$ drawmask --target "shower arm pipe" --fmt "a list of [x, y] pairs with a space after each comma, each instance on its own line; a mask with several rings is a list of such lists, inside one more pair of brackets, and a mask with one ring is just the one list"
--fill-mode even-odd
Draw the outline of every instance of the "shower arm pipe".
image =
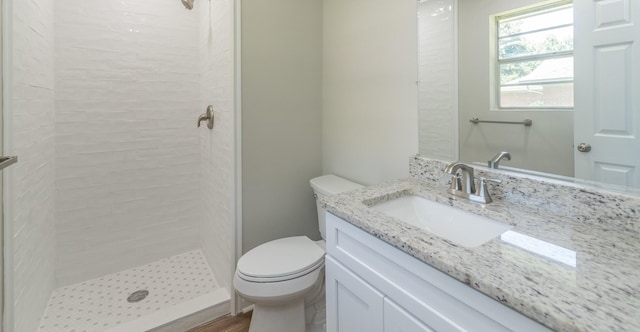
[[194, 3], [195, 0], [181, 0], [182, 3], [186, 9], [191, 10], [193, 9]]

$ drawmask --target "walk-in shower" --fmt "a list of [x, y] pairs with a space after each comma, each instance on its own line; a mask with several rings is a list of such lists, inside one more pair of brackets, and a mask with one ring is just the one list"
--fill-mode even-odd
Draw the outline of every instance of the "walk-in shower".
[[[234, 219], [234, 90], [233, 65], [233, 0], [218, 0], [207, 6], [193, 6], [194, 0], [182, 0], [188, 11], [177, 0], [137, 0], [103, 1], [68, 0], [43, 2], [12, 1], [8, 31], [11, 41], [5, 49], [14, 63], [9, 81], [13, 111], [9, 141], [15, 141], [13, 151], [22, 160], [4, 175], [13, 185], [7, 197], [9, 214], [4, 220], [11, 239], [7, 252], [12, 264], [5, 269], [8, 282], [7, 330], [16, 332], [83, 331], [145, 331], [159, 327], [174, 331], [209, 321], [231, 311], [231, 281], [234, 265], [235, 232]], [[212, 104], [217, 121], [214, 129], [196, 127], [196, 118]], [[166, 327], [179, 323], [181, 328]]]

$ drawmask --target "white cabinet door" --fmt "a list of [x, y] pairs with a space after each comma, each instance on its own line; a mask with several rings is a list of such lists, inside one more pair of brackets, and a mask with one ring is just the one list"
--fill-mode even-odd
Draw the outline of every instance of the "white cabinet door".
[[327, 332], [383, 332], [383, 295], [332, 258], [333, 257], [326, 256], [326, 273], [327, 319]]
[[386, 297], [384, 300], [384, 332], [436, 332], [427, 326], [422, 322], [392, 301]]

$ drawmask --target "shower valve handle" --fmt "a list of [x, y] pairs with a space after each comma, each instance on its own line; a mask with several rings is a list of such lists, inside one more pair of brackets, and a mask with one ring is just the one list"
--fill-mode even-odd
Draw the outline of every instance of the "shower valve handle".
[[212, 105], [208, 105], [206, 111], [207, 112], [202, 114], [198, 117], [197, 126], [198, 127], [200, 127], [201, 122], [205, 120], [207, 120], [207, 126], [209, 129], [213, 129], [214, 123], [214, 116], [213, 112], [214, 110]]

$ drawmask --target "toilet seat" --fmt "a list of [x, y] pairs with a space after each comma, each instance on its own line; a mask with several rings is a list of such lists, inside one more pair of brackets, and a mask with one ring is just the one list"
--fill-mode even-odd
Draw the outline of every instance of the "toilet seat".
[[297, 278], [310, 273], [316, 270], [324, 265], [324, 250], [313, 241], [305, 236], [297, 236], [274, 240], [263, 244], [251, 250], [241, 257], [237, 265], [237, 274], [239, 278], [247, 281], [264, 283], [285, 281]]

